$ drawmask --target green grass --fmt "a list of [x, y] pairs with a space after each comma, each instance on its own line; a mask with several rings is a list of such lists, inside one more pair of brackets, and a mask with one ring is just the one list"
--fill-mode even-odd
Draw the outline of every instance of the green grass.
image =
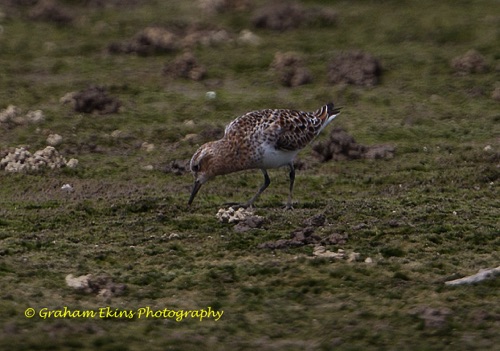
[[[59, 133], [65, 140], [57, 149], [67, 158], [78, 158], [80, 167], [20, 175], [0, 171], [0, 348], [12, 350], [255, 350], [494, 350], [500, 342], [499, 279], [474, 285], [447, 287], [444, 282], [498, 266], [500, 237], [499, 176], [500, 104], [490, 97], [498, 82], [500, 35], [499, 2], [491, 0], [481, 1], [300, 1], [305, 6], [327, 6], [339, 12], [337, 25], [320, 23], [282, 32], [251, 28], [251, 12], [227, 12], [211, 15], [201, 14], [189, 1], [149, 1], [132, 6], [89, 7], [81, 1], [60, 1], [76, 13], [73, 24], [65, 26], [28, 19], [29, 6], [1, 5], [0, 58], [0, 110], [13, 103], [24, 111], [42, 109], [47, 119], [42, 124], [0, 128], [0, 151], [26, 144], [32, 152], [45, 147], [49, 133]], [[262, 182], [260, 171], [249, 171], [215, 179], [202, 188], [191, 209], [186, 206], [193, 177], [161, 172], [170, 161], [190, 158], [200, 143], [183, 138], [190, 133], [210, 135], [244, 112], [264, 108], [291, 108], [312, 110], [333, 99], [344, 110], [334, 124], [345, 129], [362, 145], [389, 143], [397, 148], [394, 159], [316, 163], [309, 147], [298, 156], [311, 164], [311, 168], [298, 171], [294, 196], [298, 203], [292, 213], [281, 208], [289, 189], [286, 170], [270, 170], [271, 185], [258, 201], [256, 213], [266, 218], [263, 227], [238, 234], [230, 224], [219, 223], [215, 216], [222, 202], [248, 200]], [[249, 27], [263, 40], [258, 48], [234, 43], [192, 49], [196, 57], [207, 69], [207, 80], [199, 82], [164, 77], [161, 69], [179, 53], [144, 56], [107, 54], [107, 44], [126, 40], [150, 24], [179, 28], [195, 21], [207, 26], [220, 26], [235, 35]], [[259, 244], [289, 238], [305, 219], [322, 212], [328, 223], [315, 231], [320, 237], [338, 233], [348, 237], [345, 244], [328, 246], [331, 251], [357, 252], [374, 263], [314, 258], [310, 246], [272, 251], [258, 248]], [[327, 84], [328, 61], [338, 52], [359, 48], [379, 58], [383, 68], [381, 84], [371, 88]], [[27, 307], [95, 311], [109, 306], [114, 311], [136, 311], [140, 308], [184, 310], [207, 309], [225, 311], [220, 319], [113, 318], [25, 318]], [[121, 112], [113, 115], [89, 115], [75, 112], [58, 100], [68, 92], [84, 89], [89, 85], [103, 85], [123, 103]], [[269, 67], [277, 51], [298, 51], [314, 77], [312, 84], [284, 89]], [[109, 276], [115, 284], [126, 284], [124, 293], [110, 297], [76, 291], [65, 284], [65, 276], [90, 274]], [[489, 72], [456, 77], [449, 62], [473, 48], [488, 60]], [[151, 153], [140, 149], [143, 141], [156, 145]], [[59, 188], [68, 182], [76, 189], [67, 194]], [[206, 91], [217, 91], [216, 100], [205, 100]], [[318, 139], [327, 139], [328, 129]], [[425, 307], [435, 312], [425, 316]], [[142, 169], [153, 164], [152, 172]]]

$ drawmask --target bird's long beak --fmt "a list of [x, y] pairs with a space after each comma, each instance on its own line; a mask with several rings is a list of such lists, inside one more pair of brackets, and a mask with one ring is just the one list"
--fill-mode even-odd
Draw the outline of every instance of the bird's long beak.
[[201, 188], [202, 184], [199, 180], [195, 180], [193, 187], [188, 203], [188, 205], [191, 205], [196, 195], [200, 188]]

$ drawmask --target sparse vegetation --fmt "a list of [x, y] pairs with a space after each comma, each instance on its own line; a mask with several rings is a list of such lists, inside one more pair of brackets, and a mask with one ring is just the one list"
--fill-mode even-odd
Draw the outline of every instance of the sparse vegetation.
[[[338, 2], [307, 0], [277, 4], [259, 0], [167, 1], [152, 0], [102, 1], [25, 0], [0, 2], [0, 160], [18, 150], [45, 150], [49, 136], [59, 135], [56, 148], [61, 158], [79, 160], [75, 167], [9, 172], [0, 167], [0, 349], [19, 350], [433, 350], [495, 350], [500, 343], [500, 279], [490, 279], [474, 285], [446, 286], [444, 282], [499, 266], [500, 228], [500, 113], [499, 92], [500, 3], [496, 1], [374, 1]], [[272, 183], [257, 203], [254, 220], [239, 226], [215, 218], [223, 202], [250, 199], [262, 180], [258, 170], [218, 178], [206, 185], [192, 209], [186, 206], [192, 181], [185, 163], [201, 143], [221, 137], [224, 125], [243, 112], [265, 108], [315, 109], [331, 100], [343, 108], [341, 115], [299, 158], [294, 198], [298, 201], [293, 212], [281, 209], [289, 188], [286, 170], [270, 171]], [[181, 310], [208, 309], [225, 312], [220, 319], [125, 318], [112, 315], [92, 318], [43, 318], [38, 311], [66, 309], [77, 311], [136, 311], [141, 308]], [[270, 69], [277, 53], [294, 53], [307, 68], [307, 84], [294, 84], [286, 70], [280, 74]], [[341, 73], [331, 76], [337, 57], [370, 58], [369, 84], [362, 84], [364, 67], [343, 63]], [[374, 145], [387, 146], [390, 156], [369, 157], [364, 154]], [[188, 57], [185, 74], [172, 74], [181, 57]], [[29, 319], [24, 314], [29, 307], [39, 314]], [[340, 129], [347, 144], [334, 139]], [[192, 66], [200, 68], [193, 79]], [[295, 20], [279, 17], [291, 13]], [[78, 105], [74, 97], [86, 98]]]

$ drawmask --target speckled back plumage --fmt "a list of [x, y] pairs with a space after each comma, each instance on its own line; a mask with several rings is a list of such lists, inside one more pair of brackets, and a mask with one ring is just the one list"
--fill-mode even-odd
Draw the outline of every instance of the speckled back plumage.
[[230, 140], [238, 140], [257, 145], [266, 142], [273, 146], [278, 150], [282, 150], [293, 151], [302, 149], [312, 141], [331, 120], [330, 118], [340, 111], [332, 103], [321, 107], [318, 111], [311, 112], [307, 112], [295, 110], [279, 109], [268, 109], [250, 112], [237, 118], [226, 127], [224, 138]]

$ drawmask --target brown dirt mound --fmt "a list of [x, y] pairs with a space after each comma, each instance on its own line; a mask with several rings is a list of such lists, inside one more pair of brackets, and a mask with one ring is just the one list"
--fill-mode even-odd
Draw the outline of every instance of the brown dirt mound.
[[71, 11], [67, 8], [59, 4], [54, 0], [40, 0], [29, 12], [29, 17], [33, 20], [51, 22], [55, 23], [59, 25], [67, 25], [72, 23], [74, 19], [74, 16]]
[[378, 84], [382, 71], [381, 66], [379, 61], [371, 55], [362, 51], [356, 50], [338, 55], [331, 60], [329, 65], [327, 74], [329, 82], [333, 84], [344, 83], [362, 86], [373, 86]]
[[191, 48], [198, 45], [205, 46], [213, 46], [234, 41], [233, 35], [224, 29], [210, 26], [208, 27], [194, 24], [187, 26], [181, 25], [175, 26], [170, 29], [158, 26], [151, 26], [143, 29], [130, 39], [122, 42], [114, 42], [109, 44], [107, 48], [108, 52], [114, 54], [121, 54], [119, 53], [129, 54], [134, 53], [138, 55], [145, 56], [163, 53], [175, 52], [183, 48]]
[[336, 24], [337, 20], [337, 14], [336, 12], [326, 8], [321, 8], [305, 9], [300, 4], [284, 2], [276, 2], [264, 6], [256, 10], [253, 15], [251, 20], [254, 27], [282, 31], [299, 27], [302, 25], [316, 25], [314, 24], [329, 25]]
[[483, 73], [488, 71], [488, 65], [485, 58], [480, 53], [473, 49], [468, 51], [463, 55], [454, 58], [451, 62], [451, 66], [457, 75], [465, 75], [475, 73]]
[[297, 53], [289, 52], [284, 52], [286, 53], [277, 52], [272, 63], [271, 64], [270, 68], [276, 72], [279, 77], [281, 84], [289, 87], [293, 87], [309, 83], [312, 81], [312, 77], [308, 69], [304, 65], [302, 60]]
[[203, 13], [211, 13], [209, 14], [222, 13], [232, 11], [245, 11], [249, 10], [252, 6], [252, 0], [198, 0], [198, 4]]
[[281, 240], [267, 242], [259, 245], [258, 248], [276, 249], [280, 249], [303, 246], [311, 244], [318, 245], [344, 245], [348, 238], [347, 234], [340, 234], [336, 233], [323, 237], [316, 234], [315, 233], [316, 228], [324, 226], [326, 222], [326, 218], [324, 214], [320, 213], [304, 220], [303, 227], [297, 229], [290, 234], [290, 239], [279, 239]]
[[341, 160], [358, 159], [362, 158], [371, 159], [392, 158], [394, 156], [395, 148], [390, 145], [382, 145], [366, 146], [358, 144], [346, 131], [340, 128], [333, 128], [327, 141], [315, 143], [312, 148], [315, 156], [319, 158], [321, 162], [326, 162], [330, 160], [338, 161]]
[[112, 43], [108, 45], [108, 51], [111, 53], [127, 53], [125, 54], [134, 53], [144, 56], [159, 53], [176, 51], [179, 47], [179, 37], [167, 29], [160, 27], [146, 27], [146, 28], [137, 33], [131, 40]]
[[202, 80], [206, 75], [206, 71], [205, 67], [199, 64], [193, 54], [189, 52], [188, 52], [176, 57], [173, 62], [166, 64], [163, 69], [163, 74], [169, 77], [179, 78], [186, 78], [197, 81]]
[[298, 27], [304, 20], [304, 11], [300, 5], [291, 3], [272, 3], [256, 10], [252, 18], [252, 24], [257, 28], [262, 28], [282, 31], [285, 30]]
[[74, 110], [77, 112], [89, 113], [108, 114], [117, 113], [122, 103], [117, 98], [109, 96], [105, 88], [100, 86], [92, 86], [87, 89], [74, 93], [70, 93], [71, 97], [68, 99], [73, 105]]
[[176, 175], [183, 175], [189, 173], [190, 173], [190, 166], [189, 168], [190, 161], [189, 159], [186, 159], [182, 160], [174, 160], [172, 161], [167, 165], [163, 168], [163, 172], [168, 173], [172, 173]]

